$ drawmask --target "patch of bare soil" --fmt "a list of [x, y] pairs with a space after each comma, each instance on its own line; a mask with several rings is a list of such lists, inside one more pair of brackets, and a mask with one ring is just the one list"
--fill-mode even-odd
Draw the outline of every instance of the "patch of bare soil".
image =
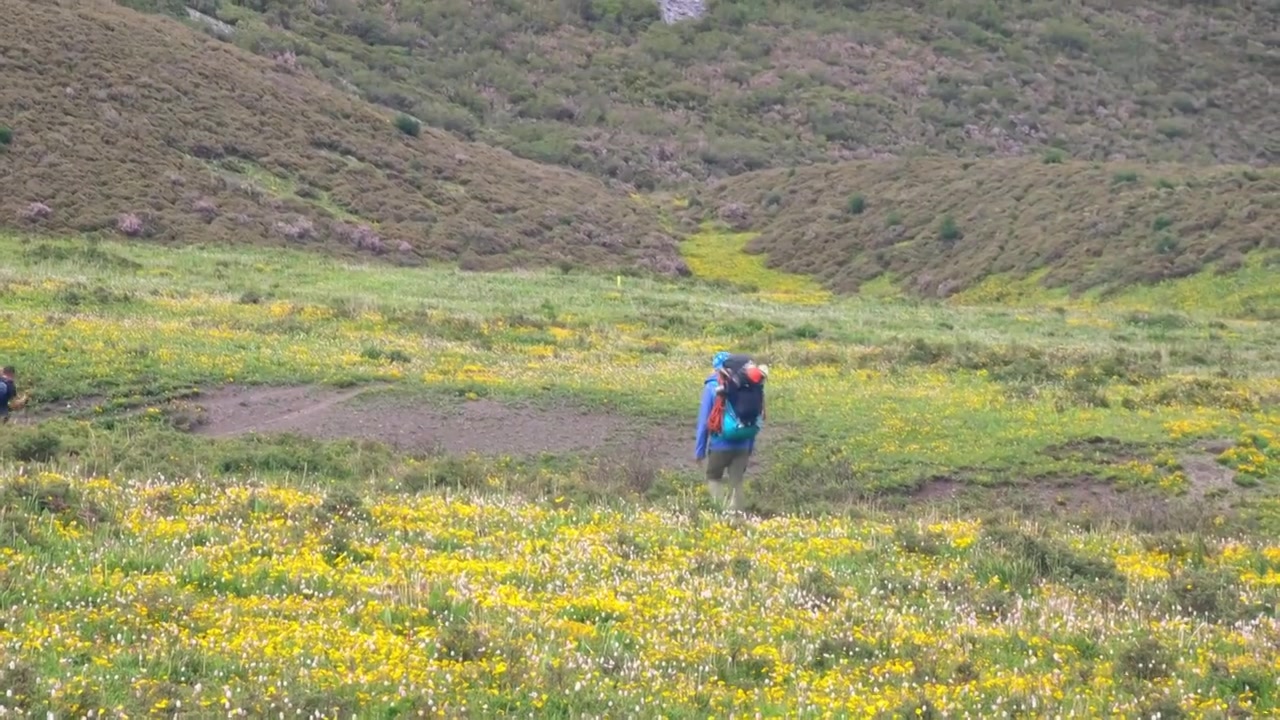
[[383, 442], [405, 452], [481, 453], [487, 455], [527, 456], [542, 453], [633, 453], [640, 447], [651, 462], [667, 466], [687, 461], [691, 454], [692, 429], [638, 424], [620, 416], [568, 407], [510, 404], [487, 399], [457, 403], [414, 396], [404, 397], [367, 388], [336, 389], [315, 387], [260, 387], [228, 386], [193, 400], [203, 411], [203, 420], [195, 432], [212, 437], [229, 437], [249, 433], [291, 433], [323, 439], [369, 439]]
[[955, 498], [964, 487], [964, 482], [953, 477], [942, 475], [932, 477], [924, 481], [919, 488], [910, 494], [913, 499], [924, 502], [950, 500]]
[[92, 413], [94, 407], [106, 401], [103, 396], [96, 395], [37, 404], [33, 402], [22, 410], [12, 412], [10, 422], [16, 425], [37, 424], [45, 420], [57, 417], [78, 417]]
[[1098, 436], [1093, 436], [1045, 447], [1041, 452], [1045, 455], [1058, 460], [1074, 459], [1097, 462], [1101, 461], [1122, 462], [1143, 458], [1146, 448], [1139, 444], [1126, 442], [1113, 438]]
[[1233, 489], [1242, 490], [1234, 483], [1236, 472], [1219, 463], [1213, 455], [1199, 454], [1182, 457], [1179, 462], [1190, 484], [1190, 492], [1193, 497], [1204, 499], [1213, 498]]
[[1076, 477], [1062, 478], [1044, 478], [1026, 487], [1019, 486], [1014, 492], [1021, 496], [1019, 500], [1038, 509], [1051, 511], [1055, 509], [1070, 512], [1081, 512], [1111, 516], [1122, 511], [1135, 495], [1140, 495], [1142, 491], [1131, 491], [1126, 495], [1108, 483], [1086, 475]]

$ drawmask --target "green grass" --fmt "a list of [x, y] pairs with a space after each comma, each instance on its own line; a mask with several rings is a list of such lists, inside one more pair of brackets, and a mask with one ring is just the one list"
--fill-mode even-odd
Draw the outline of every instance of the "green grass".
[[767, 266], [763, 256], [745, 253], [744, 249], [754, 237], [753, 233], [733, 232], [720, 224], [706, 222], [699, 232], [691, 234], [682, 244], [682, 253], [693, 275], [704, 280], [726, 283], [735, 288], [754, 293], [763, 298], [786, 302], [805, 304], [823, 304], [830, 300], [830, 293], [817, 284], [809, 277], [781, 272]]
[[[365, 717], [406, 713], [575, 715], [660, 705], [665, 716], [847, 712], [1087, 712], [1091, 717], [1232, 708], [1269, 713], [1280, 703], [1265, 632], [1240, 636], [1237, 622], [1275, 623], [1280, 524], [1280, 337], [1274, 324], [1230, 318], [1236, 291], [1195, 276], [1130, 299], [1020, 305], [937, 303], [901, 297], [883, 280], [858, 297], [826, 296], [738, 251], [745, 238], [713, 230], [696, 236], [686, 253], [715, 247], [736, 265], [707, 264], [703, 277], [680, 281], [545, 271], [468, 273], [452, 268], [384, 268], [293, 250], [1, 237], [0, 359], [16, 365], [36, 423], [6, 426], [0, 445], [0, 560], [0, 586], [0, 673], [7, 708], [75, 716], [103, 708], [138, 715], [204, 706], [265, 716], [283, 707]], [[684, 444], [712, 351], [745, 349], [770, 363], [770, 423], [747, 489], [755, 519], [719, 517], [691, 466], [656, 467], [640, 454], [601, 464], [576, 454], [467, 456], [400, 451], [378, 442], [265, 435], [212, 439], [186, 431], [198, 418], [191, 391], [225, 383], [383, 383], [382, 396], [432, 408], [472, 401], [559, 400], [673, 427]], [[1218, 286], [1205, 307], [1142, 306]], [[726, 265], [760, 283], [753, 292], [724, 283]], [[1244, 282], [1261, 267], [1248, 259], [1238, 271]]]
[[[688, 427], [711, 353], [722, 348], [750, 351], [772, 364], [772, 462], [758, 474], [755, 496], [761, 509], [830, 509], [883, 492], [901, 493], [942, 475], [972, 486], [1054, 487], [1054, 483], [1095, 483], [1104, 488], [1147, 488], [1171, 496], [1204, 489], [1178, 465], [1196, 438], [1232, 438], [1276, 424], [1268, 405], [1280, 397], [1276, 328], [1267, 324], [1221, 319], [1200, 311], [1156, 316], [1124, 306], [1052, 306], [1012, 309], [856, 298], [803, 306], [787, 295], [749, 294], [708, 284], [544, 272], [473, 274], [447, 269], [377, 269], [294, 252], [195, 248], [168, 250], [112, 243], [26, 241], [8, 237], [1, 244], [13, 263], [0, 304], [12, 328], [0, 351], [20, 368], [37, 403], [96, 396], [107, 411], [223, 383], [394, 383], [405, 392], [440, 392], [499, 398], [558, 397]], [[1072, 444], [1095, 436], [1115, 441], [1102, 453]], [[152, 472], [164, 468], [164, 453], [148, 456]], [[120, 454], [103, 446], [108, 467]], [[85, 443], [87, 430], [68, 431]]]
[[[260, 190], [276, 200], [289, 199], [310, 205], [330, 216], [346, 222], [358, 224], [369, 224], [376, 228], [378, 223], [356, 215], [335, 202], [327, 191], [301, 186], [293, 179], [272, 173], [256, 163], [232, 158], [209, 164], [211, 168], [234, 180], [242, 179], [250, 185], [248, 192]], [[352, 159], [347, 164], [359, 164], [359, 161]]]

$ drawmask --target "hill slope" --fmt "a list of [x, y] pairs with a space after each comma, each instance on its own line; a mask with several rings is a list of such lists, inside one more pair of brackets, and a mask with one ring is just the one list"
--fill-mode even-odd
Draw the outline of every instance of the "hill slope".
[[1216, 261], [1221, 268], [1239, 267], [1245, 253], [1261, 249], [1280, 249], [1273, 222], [1280, 214], [1280, 171], [1237, 167], [1197, 168], [1181, 165], [1050, 163], [1028, 159], [969, 161], [938, 159], [868, 161], [753, 173], [727, 180], [699, 196], [704, 207], [692, 212], [721, 215], [740, 229], [759, 232], [746, 249], [769, 254], [769, 264], [787, 271], [815, 276], [834, 289], [853, 292], [862, 283], [885, 274], [902, 281], [910, 292], [944, 296], [971, 286], [993, 273], [1023, 278], [1043, 270], [1043, 283], [1078, 290], [1152, 282], [1191, 274]]
[[201, 5], [235, 26], [234, 43], [264, 54], [287, 52], [312, 73], [436, 125], [519, 153], [648, 186], [812, 161], [930, 152], [971, 157], [1037, 155], [1054, 146], [1077, 159], [1104, 160], [1118, 155], [1188, 162], [1244, 162], [1277, 159], [1280, 124], [1274, 80], [1280, 49], [1278, 0], [1217, 4], [1138, 0], [1129, 3], [990, 0], [715, 0], [701, 22], [663, 25], [654, 0], [513, 0], [483, 4], [464, 0], [331, 0], [327, 2], [204, 0]]
[[638, 266], [669, 273], [685, 272], [673, 239], [662, 233], [655, 214], [594, 179], [563, 168], [544, 166], [425, 127], [417, 137], [397, 129], [389, 114], [290, 68], [194, 32], [173, 20], [125, 9], [104, 0], [82, 2], [8, 3], [0, 33], [0, 124], [13, 128], [11, 144], [0, 149], [0, 223], [55, 232], [108, 230], [163, 241], [234, 242], [317, 245], [334, 249], [388, 252], [398, 257], [455, 260], [477, 269], [550, 262], [617, 267]]

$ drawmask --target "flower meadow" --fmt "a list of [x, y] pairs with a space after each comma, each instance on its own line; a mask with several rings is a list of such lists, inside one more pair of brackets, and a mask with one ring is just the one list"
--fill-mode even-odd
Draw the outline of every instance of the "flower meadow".
[[998, 717], [1015, 714], [1050, 717], [1210, 717], [1273, 712], [1278, 704], [1280, 626], [1272, 612], [1280, 595], [1280, 543], [1229, 537], [1211, 541], [1077, 530], [1049, 535], [1033, 525], [931, 517], [733, 519], [642, 507], [578, 507], [482, 494], [408, 494], [366, 497], [349, 490], [200, 479], [115, 479], [9, 472], [0, 483], [8, 542], [0, 554], [0, 702], [8, 715], [331, 717], [587, 716]]
[[[709, 266], [723, 240], [739, 248], [745, 238], [705, 236], [693, 250], [708, 284], [539, 272], [484, 275], [434, 268], [367, 268], [295, 253], [0, 238], [13, 268], [0, 269], [0, 361], [15, 364], [34, 403], [0, 439], [0, 717], [845, 717], [1234, 717], [1275, 715], [1280, 704], [1280, 500], [1280, 327], [1228, 312], [1205, 313], [1125, 300], [983, 307], [869, 298], [839, 300], [743, 259], [759, 288], [730, 290]], [[771, 365], [766, 449], [749, 474], [752, 515], [732, 518], [710, 511], [696, 470], [592, 464], [582, 457], [454, 457], [354, 440], [199, 436], [193, 404], [223, 384], [378, 386], [407, 407], [480, 401], [517, 409], [552, 400], [642, 425], [689, 429], [711, 354], [722, 347], [750, 352]], [[929, 499], [955, 487], [978, 492], [972, 499]]]

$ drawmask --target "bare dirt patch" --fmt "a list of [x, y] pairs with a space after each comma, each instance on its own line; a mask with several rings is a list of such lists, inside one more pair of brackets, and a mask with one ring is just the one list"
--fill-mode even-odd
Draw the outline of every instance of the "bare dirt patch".
[[682, 427], [640, 424], [628, 418], [574, 407], [543, 404], [515, 404], [486, 399], [464, 402], [454, 402], [415, 395], [397, 395], [380, 388], [263, 387], [227, 386], [194, 399], [193, 403], [203, 410], [203, 421], [195, 432], [209, 437], [229, 437], [250, 433], [293, 433], [327, 440], [354, 438], [381, 441], [403, 452], [527, 456], [543, 453], [560, 454], [630, 452], [641, 446], [649, 461], [667, 466], [689, 460], [692, 430]]
[[38, 404], [32, 403], [22, 410], [13, 412], [10, 422], [16, 425], [23, 424], [36, 424], [48, 419], [65, 416], [77, 417], [92, 413], [93, 409], [106, 401], [105, 396], [93, 395]]
[[952, 500], [964, 489], [964, 483], [956, 478], [943, 475], [930, 477], [922, 483], [919, 488], [910, 494], [913, 499], [926, 502]]
[[1183, 456], [1179, 461], [1190, 483], [1192, 496], [1201, 499], [1212, 498], [1223, 494], [1228, 491], [1241, 489], [1234, 483], [1236, 472], [1218, 462], [1214, 456], [1205, 454]]

